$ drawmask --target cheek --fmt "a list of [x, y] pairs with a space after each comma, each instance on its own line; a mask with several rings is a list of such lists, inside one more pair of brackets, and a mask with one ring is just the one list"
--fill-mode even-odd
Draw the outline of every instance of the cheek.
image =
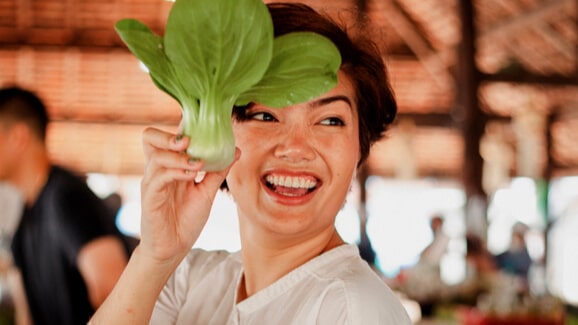
[[239, 160], [237, 160], [231, 168], [227, 176], [227, 181], [229, 188], [232, 192], [237, 188], [241, 188], [246, 185], [242, 178], [248, 176], [251, 169], [251, 163], [255, 154], [251, 147], [255, 141], [251, 141], [251, 137], [246, 132], [242, 132], [242, 128], [234, 126], [234, 131], [236, 147], [240, 148], [241, 154]]
[[233, 122], [233, 133], [235, 138], [236, 146], [240, 148], [241, 150], [249, 144], [251, 143], [250, 138], [250, 132], [248, 132], [247, 127], [242, 123], [237, 122]]
[[358, 140], [358, 135], [357, 131], [353, 132], [349, 132], [345, 135], [337, 137], [330, 137], [326, 138], [322, 146], [326, 148], [331, 148], [328, 150], [326, 150], [327, 154], [328, 154], [336, 159], [338, 163], [349, 164], [353, 164], [355, 167], [360, 158], [360, 144]]

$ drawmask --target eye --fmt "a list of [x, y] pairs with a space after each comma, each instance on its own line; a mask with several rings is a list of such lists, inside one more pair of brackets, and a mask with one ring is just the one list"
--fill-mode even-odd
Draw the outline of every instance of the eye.
[[275, 117], [271, 114], [266, 112], [258, 112], [250, 114], [249, 118], [252, 120], [264, 121], [268, 121], [273, 122], [271, 121], [276, 121]]
[[343, 120], [337, 117], [330, 117], [321, 121], [320, 124], [330, 126], [344, 126], [345, 124]]

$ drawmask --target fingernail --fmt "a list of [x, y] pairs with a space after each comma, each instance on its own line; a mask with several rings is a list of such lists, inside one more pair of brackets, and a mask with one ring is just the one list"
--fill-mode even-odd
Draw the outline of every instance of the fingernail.
[[189, 158], [188, 163], [190, 164], [194, 164], [200, 161], [198, 158]]
[[184, 171], [185, 175], [190, 175], [191, 174], [191, 170], [187, 170], [189, 169], [185, 170]]
[[177, 143], [181, 141], [183, 137], [183, 136], [182, 134], [178, 134], [176, 137], [175, 142], [177, 142]]

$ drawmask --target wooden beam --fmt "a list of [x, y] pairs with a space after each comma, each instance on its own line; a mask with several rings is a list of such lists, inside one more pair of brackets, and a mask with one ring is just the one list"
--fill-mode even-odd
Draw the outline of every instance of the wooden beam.
[[514, 17], [510, 17], [492, 26], [489, 26], [480, 30], [478, 35], [481, 40], [488, 38], [493, 38], [503, 36], [511, 36], [515, 30], [527, 27], [532, 27], [537, 22], [541, 22], [547, 18], [552, 16], [562, 11], [571, 11], [577, 0], [557, 0], [555, 1], [544, 1], [542, 6], [537, 7], [525, 12], [520, 12]]
[[383, 5], [387, 12], [382, 16], [387, 19], [389, 24], [413, 52], [426, 69], [438, 86], [444, 88], [453, 82], [453, 77], [449, 72], [446, 64], [441, 57], [432, 47], [428, 40], [420, 33], [417, 25], [412, 21], [410, 17], [400, 5], [395, 1], [384, 1]]
[[563, 39], [560, 34], [553, 30], [553, 28], [544, 21], [535, 22], [534, 30], [548, 41], [548, 43], [567, 58], [572, 60], [576, 58], [575, 55], [576, 55], [574, 47], [571, 43]]
[[569, 76], [557, 74], [544, 75], [540, 75], [527, 71], [520, 70], [513, 73], [508, 72], [492, 74], [480, 73], [480, 80], [483, 82], [504, 82], [526, 84], [538, 84], [562, 86], [578, 86], [578, 72], [573, 76]]
[[449, 114], [439, 113], [399, 113], [396, 118], [398, 120], [411, 120], [416, 127], [430, 127], [453, 128], [457, 128], [459, 125], [457, 121]]
[[76, 29], [60, 27], [58, 28], [26, 28], [0, 27], [0, 46], [32, 46], [36, 47], [47, 46], [56, 46], [68, 48], [69, 47], [98, 47], [121, 48], [125, 47], [118, 36], [113, 30], [107, 29]]

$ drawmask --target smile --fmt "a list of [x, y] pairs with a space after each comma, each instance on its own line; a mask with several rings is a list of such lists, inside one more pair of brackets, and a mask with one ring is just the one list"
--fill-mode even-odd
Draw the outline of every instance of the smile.
[[271, 174], [266, 176], [265, 179], [267, 187], [272, 190], [276, 193], [281, 195], [294, 197], [301, 196], [307, 194], [311, 192], [316, 188], [318, 183], [317, 179], [311, 177], [295, 176], [279, 175], [275, 175]]

